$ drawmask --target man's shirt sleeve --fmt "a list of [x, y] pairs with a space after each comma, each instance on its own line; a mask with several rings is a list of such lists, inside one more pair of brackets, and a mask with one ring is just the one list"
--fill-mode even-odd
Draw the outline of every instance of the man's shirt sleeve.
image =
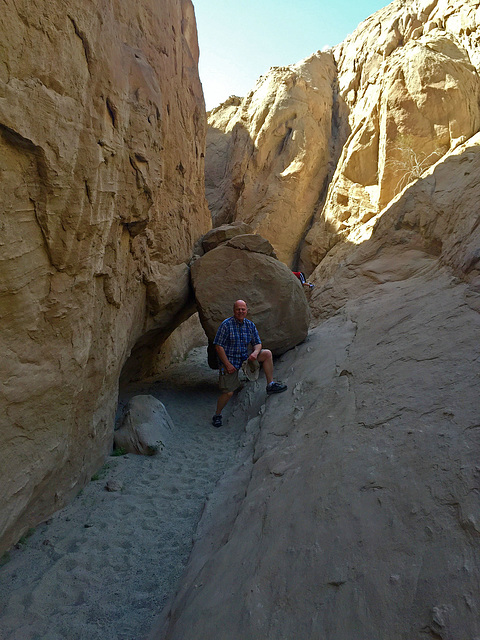
[[258, 345], [256, 344], [261, 344], [261, 340], [257, 329], [254, 323], [252, 323], [253, 327], [252, 328], [252, 340], [253, 346]]
[[224, 349], [227, 345], [228, 331], [228, 327], [227, 327], [225, 322], [226, 321], [222, 322], [217, 331], [216, 335], [212, 344], [222, 346]]

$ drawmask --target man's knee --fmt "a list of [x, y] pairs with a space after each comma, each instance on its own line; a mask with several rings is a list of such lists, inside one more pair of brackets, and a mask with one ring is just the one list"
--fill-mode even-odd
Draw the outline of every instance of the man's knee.
[[264, 362], [265, 360], [272, 359], [272, 352], [268, 349], [262, 349], [258, 357], [259, 362]]

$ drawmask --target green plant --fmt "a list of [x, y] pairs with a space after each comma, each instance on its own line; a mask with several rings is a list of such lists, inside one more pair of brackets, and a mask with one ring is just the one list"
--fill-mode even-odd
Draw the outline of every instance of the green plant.
[[128, 453], [126, 449], [123, 447], [119, 447], [115, 449], [114, 449], [111, 455], [113, 457], [126, 455]]
[[6, 564], [10, 561], [10, 555], [8, 551], [5, 551], [1, 557], [0, 555], [0, 567], [5, 565]]

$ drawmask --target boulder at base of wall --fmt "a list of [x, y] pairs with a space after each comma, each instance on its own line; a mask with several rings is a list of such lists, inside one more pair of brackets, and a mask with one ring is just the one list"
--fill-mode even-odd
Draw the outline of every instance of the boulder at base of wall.
[[162, 450], [171, 438], [173, 430], [173, 423], [163, 404], [151, 395], [139, 395], [133, 397], [128, 404], [120, 428], [115, 431], [114, 438], [115, 448], [123, 448], [126, 452], [144, 455], [153, 455]]
[[303, 341], [307, 335], [310, 317], [308, 304], [300, 282], [285, 264], [268, 255], [255, 252], [254, 248], [257, 244], [256, 236], [252, 235], [253, 240], [249, 244], [248, 235], [242, 235], [245, 248], [240, 249], [223, 244], [205, 254], [192, 265], [191, 275], [201, 322], [209, 340], [213, 340], [219, 325], [226, 318], [232, 315], [233, 303], [238, 299], [246, 300], [249, 310], [249, 317], [256, 325], [264, 347], [271, 349], [274, 355], [279, 355]]

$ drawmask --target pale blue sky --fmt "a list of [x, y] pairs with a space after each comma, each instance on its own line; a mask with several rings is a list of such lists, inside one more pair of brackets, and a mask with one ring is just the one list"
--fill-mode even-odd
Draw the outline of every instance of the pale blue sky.
[[387, 0], [279, 0], [193, 0], [197, 21], [200, 49], [200, 75], [203, 86], [207, 109], [213, 108], [233, 94], [243, 97], [254, 87], [256, 80], [272, 66], [284, 66], [295, 63], [324, 47], [338, 44], [364, 20], [374, 12], [388, 4]]

